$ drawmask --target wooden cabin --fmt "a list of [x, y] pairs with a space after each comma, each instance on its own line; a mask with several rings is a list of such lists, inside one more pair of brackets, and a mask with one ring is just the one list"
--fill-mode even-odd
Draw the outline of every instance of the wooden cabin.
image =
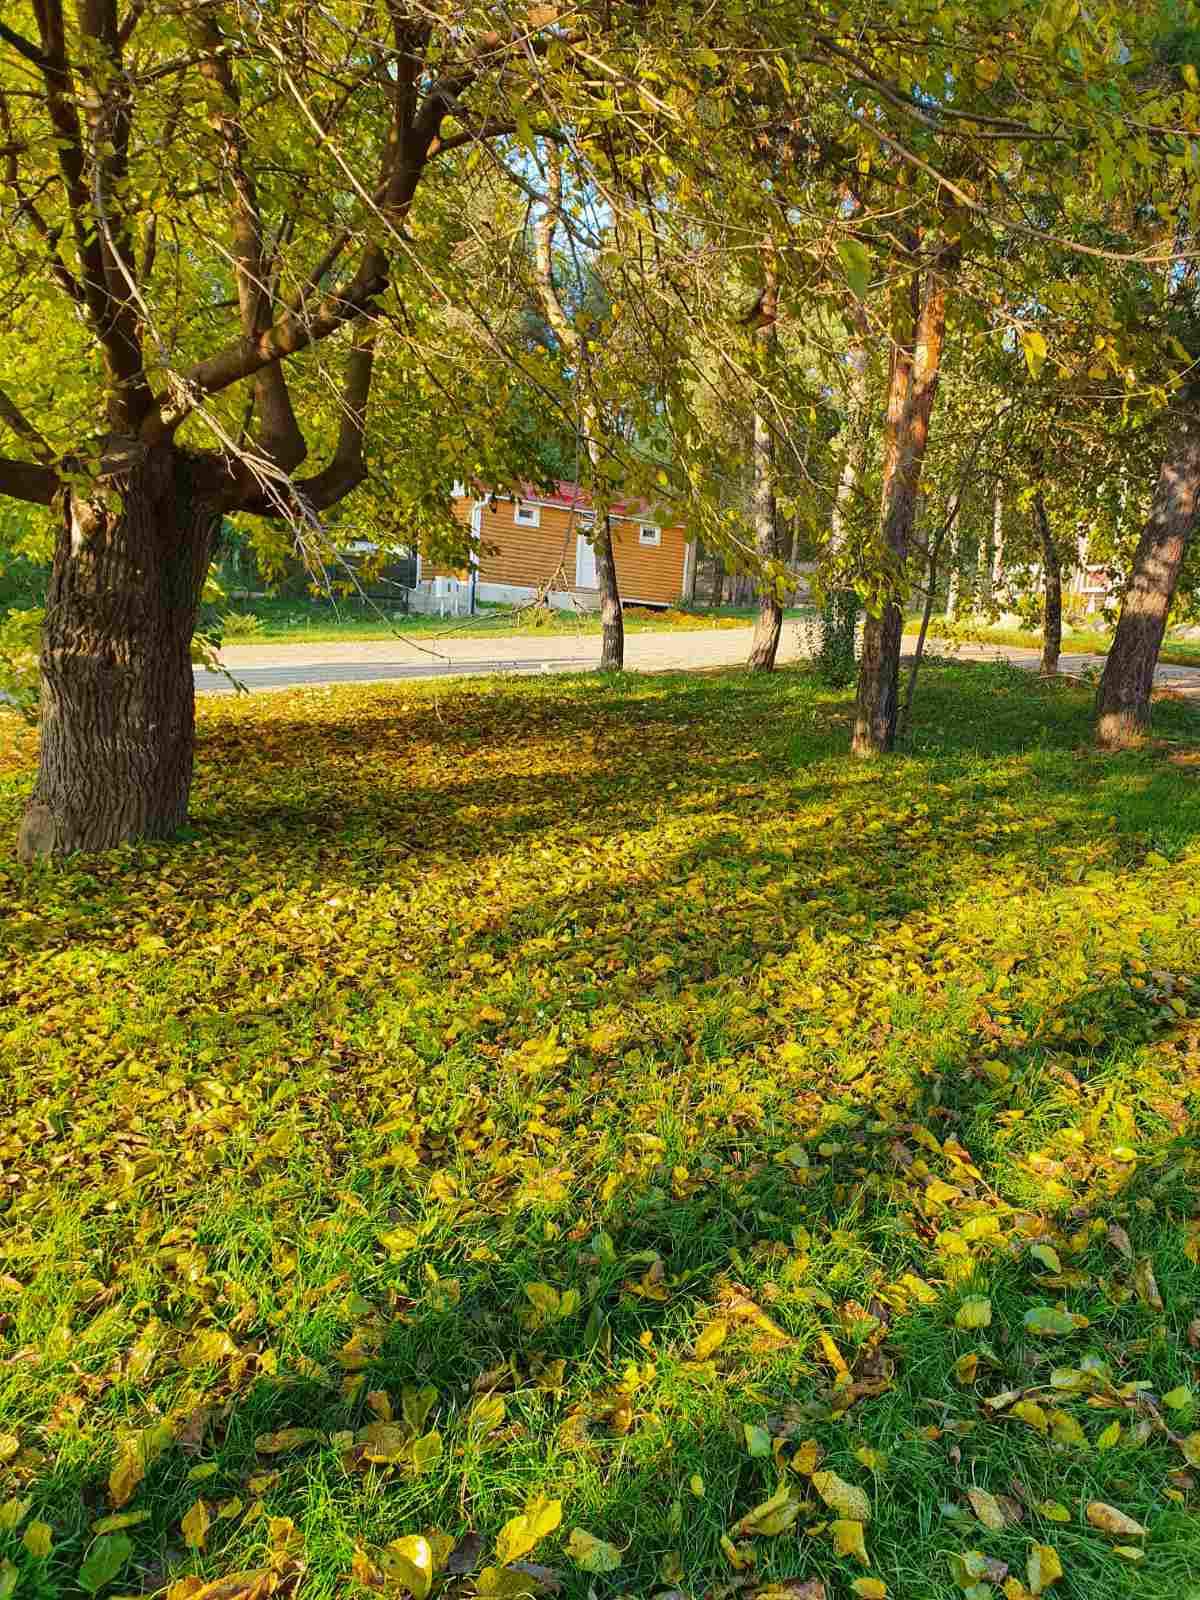
[[[578, 485], [563, 481], [550, 493], [529, 486], [519, 497], [500, 496], [483, 490], [474, 495], [458, 484], [453, 504], [456, 516], [472, 529], [479, 552], [474, 578], [476, 599], [481, 602], [519, 604], [544, 596], [548, 604], [563, 608], [595, 609], [599, 605], [595, 553], [591, 540], [594, 516], [588, 495]], [[666, 608], [688, 593], [697, 552], [680, 525], [660, 525], [644, 505], [622, 502], [613, 506], [610, 518], [620, 594], [624, 604]], [[450, 579], [466, 586], [471, 572], [452, 573], [418, 559], [416, 601], [422, 610]]]

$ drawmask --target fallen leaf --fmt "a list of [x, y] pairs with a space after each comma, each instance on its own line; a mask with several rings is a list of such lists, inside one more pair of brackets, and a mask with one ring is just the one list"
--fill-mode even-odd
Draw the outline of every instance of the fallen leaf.
[[863, 1600], [887, 1600], [887, 1586], [876, 1578], [862, 1577], [852, 1581], [850, 1585], [851, 1590]]
[[524, 1512], [513, 1518], [502, 1528], [496, 1542], [496, 1554], [498, 1562], [505, 1567], [531, 1551], [539, 1541], [560, 1526], [562, 1515], [562, 1502], [539, 1496], [529, 1504]]
[[613, 1545], [580, 1528], [575, 1528], [570, 1533], [566, 1546], [568, 1557], [583, 1571], [594, 1574], [608, 1573], [618, 1569], [622, 1561], [621, 1551]]
[[1116, 1508], [1104, 1502], [1092, 1501], [1086, 1506], [1086, 1516], [1089, 1523], [1101, 1531], [1117, 1536], [1126, 1537], [1142, 1537], [1148, 1532], [1146, 1528]]
[[323, 1437], [317, 1429], [289, 1428], [277, 1432], [264, 1434], [255, 1439], [254, 1445], [257, 1452], [261, 1454], [280, 1454], [290, 1452], [315, 1441]]
[[34, 1520], [27, 1525], [22, 1540], [23, 1547], [33, 1557], [43, 1559], [50, 1554], [53, 1544], [53, 1534], [50, 1525], [44, 1521]]
[[697, 1339], [693, 1348], [693, 1359], [703, 1360], [715, 1352], [725, 1341], [728, 1331], [728, 1324], [721, 1319], [711, 1323]]
[[1156, 1280], [1151, 1259], [1143, 1256], [1136, 1264], [1133, 1274], [1133, 1284], [1138, 1297], [1148, 1308], [1159, 1311], [1165, 1308]]
[[772, 1445], [771, 1436], [765, 1428], [757, 1425], [747, 1423], [743, 1425], [743, 1430], [747, 1451], [752, 1458], [761, 1459], [769, 1458], [772, 1453]]
[[967, 1491], [967, 1497], [978, 1520], [986, 1527], [993, 1531], [1002, 1531], [1006, 1525], [1006, 1518], [996, 1498], [987, 1490], [980, 1488], [972, 1488]]
[[133, 1553], [133, 1542], [126, 1534], [106, 1534], [96, 1539], [92, 1544], [77, 1574], [77, 1582], [87, 1593], [94, 1594], [111, 1582], [124, 1567]]
[[992, 1307], [990, 1299], [983, 1297], [973, 1297], [965, 1300], [959, 1308], [955, 1316], [955, 1325], [961, 1330], [973, 1330], [989, 1327], [992, 1319]]
[[870, 1500], [862, 1489], [849, 1483], [831, 1471], [817, 1471], [810, 1476], [813, 1487], [829, 1507], [841, 1517], [865, 1523], [870, 1520], [871, 1513]]
[[1023, 1324], [1028, 1332], [1038, 1335], [1056, 1337], [1073, 1333], [1078, 1327], [1087, 1327], [1087, 1319], [1077, 1320], [1076, 1315], [1048, 1306], [1036, 1306], [1024, 1313]]
[[830, 1528], [836, 1554], [841, 1557], [854, 1556], [865, 1565], [870, 1565], [870, 1560], [865, 1547], [863, 1523], [858, 1520], [840, 1519], [832, 1522]]
[[380, 1564], [386, 1576], [403, 1587], [416, 1600], [426, 1600], [433, 1581], [433, 1555], [429, 1541], [423, 1535], [400, 1537], [390, 1542], [380, 1553]]
[[211, 1521], [210, 1511], [203, 1499], [198, 1499], [181, 1520], [181, 1528], [185, 1541], [189, 1548], [196, 1550], [203, 1550]]
[[1063, 1568], [1056, 1550], [1052, 1547], [1036, 1543], [1030, 1550], [1027, 1560], [1027, 1580], [1030, 1591], [1034, 1596], [1040, 1595], [1057, 1581], [1063, 1574]]

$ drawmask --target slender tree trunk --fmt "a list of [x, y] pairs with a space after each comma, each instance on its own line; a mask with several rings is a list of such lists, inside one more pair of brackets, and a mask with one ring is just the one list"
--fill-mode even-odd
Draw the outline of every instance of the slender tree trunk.
[[104, 503], [71, 493], [66, 499], [47, 602], [42, 648], [42, 708], [40, 762], [36, 784], [19, 830], [18, 853], [23, 860], [108, 849], [125, 842], [170, 837], [186, 820], [194, 747], [194, 686], [190, 649], [200, 596], [220, 522], [211, 483], [202, 489], [190, 458], [173, 447], [131, 447], [106, 462]]
[[710, 597], [710, 604], [714, 609], [722, 606], [724, 598], [725, 578], [724, 560], [718, 551], [714, 556], [713, 580]]
[[954, 620], [957, 616], [959, 597], [961, 542], [960, 527], [956, 524], [952, 536], [947, 584], [947, 596], [945, 614], [947, 620]]
[[[753, 522], [756, 552], [761, 566], [758, 576], [759, 607], [748, 664], [751, 671], [773, 671], [781, 634], [783, 614], [775, 570], [779, 554], [774, 436], [762, 408], [755, 411], [753, 423]], [[763, 368], [762, 381], [766, 381], [776, 348], [776, 322], [778, 303], [778, 274], [773, 245], [769, 239], [764, 246], [764, 286], [760, 304], [761, 326], [754, 335]]]
[[1004, 563], [1003, 491], [998, 477], [994, 486], [993, 512], [992, 562], [990, 576], [989, 603], [995, 604], [997, 595], [1002, 583]]
[[601, 600], [602, 642], [600, 670], [618, 672], [623, 670], [624, 638], [623, 613], [611, 532], [611, 520], [607, 512], [596, 524], [595, 539], [595, 551], [598, 582]]
[[1097, 738], [1104, 748], [1120, 748], [1138, 744], [1148, 730], [1154, 674], [1177, 582], [1200, 509], [1200, 388], [1188, 388], [1175, 402], [1175, 419], [1157, 479], [1150, 514], [1136, 552], [1117, 627], [1099, 687], [1097, 702]]
[[1040, 670], [1043, 676], [1055, 676], [1058, 672], [1062, 635], [1062, 581], [1061, 562], [1051, 531], [1042, 493], [1038, 491], [1034, 498], [1034, 509], [1038, 524], [1041, 545], [1044, 589], [1043, 650]]
[[[887, 566], [884, 598], [877, 613], [868, 613], [864, 629], [852, 753], [863, 758], [890, 751], [894, 746], [899, 708], [899, 670], [903, 615], [897, 596], [902, 596], [930, 419], [937, 389], [946, 322], [948, 279], [957, 264], [959, 248], [956, 240], [944, 245], [930, 271], [919, 318], [900, 308], [889, 398], [884, 474], [881, 542]], [[917, 286], [914, 277], [911, 299], [916, 300]]]

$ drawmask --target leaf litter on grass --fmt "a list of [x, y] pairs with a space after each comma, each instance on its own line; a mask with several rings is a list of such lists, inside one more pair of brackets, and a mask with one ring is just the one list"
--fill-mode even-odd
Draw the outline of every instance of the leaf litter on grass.
[[[327, 690], [204, 707], [192, 837], [32, 875], [0, 861], [9, 956], [1, 1002], [5, 1227], [0, 1243], [1, 1447], [12, 1489], [0, 1510], [0, 1580], [236, 1600], [282, 1593], [586, 1594], [597, 1582], [635, 1593], [1130, 1595], [1147, 1582], [1186, 1593], [1200, 1465], [1191, 1328], [1200, 1309], [1195, 1102], [1200, 1073], [1198, 806], [1176, 771], [1152, 757], [1083, 756], [1083, 700], [957, 668], [929, 680], [930, 726], [988, 729], [976, 746], [950, 734], [869, 775], [843, 762], [839, 703], [805, 677], [508, 685], [453, 692]], [[30, 772], [27, 740], [0, 776], [10, 821]], [[1146, 848], [1146, 828], [1161, 814], [1178, 830], [1170, 856]]]

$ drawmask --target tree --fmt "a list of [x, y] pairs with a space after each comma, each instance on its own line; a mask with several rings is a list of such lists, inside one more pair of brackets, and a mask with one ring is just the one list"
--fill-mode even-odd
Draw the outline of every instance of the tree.
[[[12, 363], [21, 387], [0, 398], [0, 424], [21, 453], [0, 459], [0, 495], [52, 507], [58, 533], [42, 645], [43, 701], [41, 764], [19, 843], [25, 858], [171, 835], [185, 819], [192, 766], [193, 693], [188, 641], [222, 517], [245, 512], [311, 532], [364, 481], [367, 414], [382, 337], [426, 305], [440, 268], [437, 206], [426, 225], [415, 204], [472, 150], [515, 129], [505, 74], [539, 48], [524, 29], [473, 31], [424, 8], [383, 0], [378, 11], [340, 7], [253, 16], [224, 2], [169, 11], [130, 0], [86, 0], [70, 15], [60, 0], [33, 0], [0, 28], [0, 89], [10, 205], [3, 236], [4, 311], [10, 327], [55, 328], [58, 364]], [[320, 389], [329, 454], [310, 476], [296, 476], [310, 448], [295, 407], [295, 388]]]
[[[782, 629], [783, 613], [775, 567], [779, 560], [778, 513], [776, 482], [775, 441], [771, 425], [760, 404], [755, 409], [753, 423], [752, 469], [753, 476], [752, 513], [756, 553], [762, 568], [759, 606], [748, 664], [752, 671], [773, 671]], [[755, 327], [753, 337], [767, 382], [777, 345], [776, 325], [779, 306], [778, 260], [773, 240], [767, 239], [762, 246], [763, 287], [754, 312]]]

